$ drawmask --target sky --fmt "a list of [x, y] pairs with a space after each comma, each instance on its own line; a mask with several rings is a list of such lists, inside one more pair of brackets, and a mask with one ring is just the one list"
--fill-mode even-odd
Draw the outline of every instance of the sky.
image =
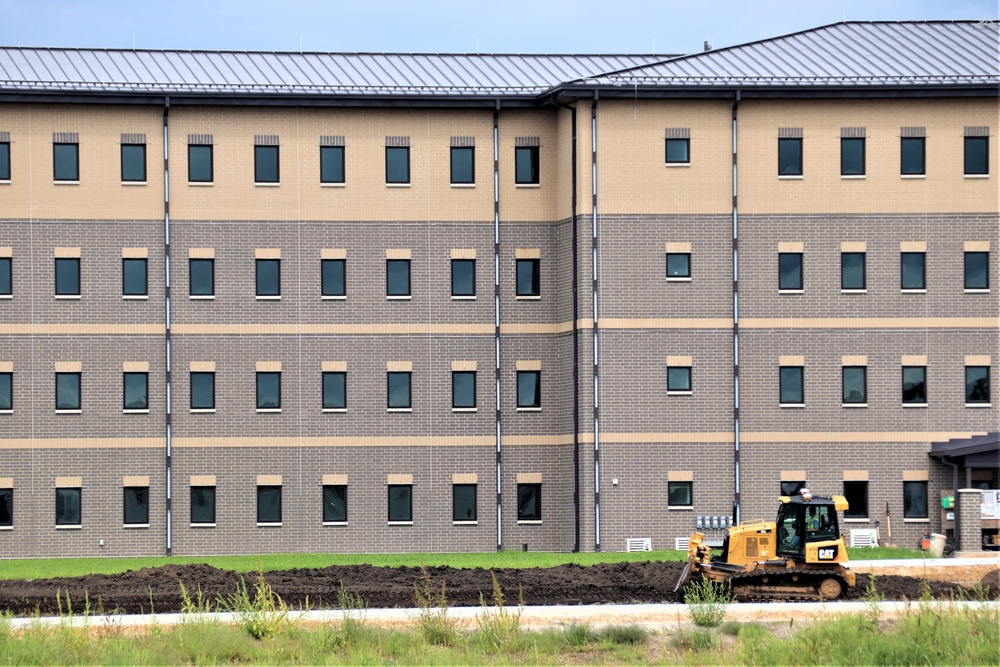
[[799, 31], [843, 20], [997, 19], [999, 0], [505, 0], [74, 0], [0, 0], [0, 45], [9, 46], [296, 51], [500, 53], [689, 53], [701, 50], [707, 39], [717, 48]]

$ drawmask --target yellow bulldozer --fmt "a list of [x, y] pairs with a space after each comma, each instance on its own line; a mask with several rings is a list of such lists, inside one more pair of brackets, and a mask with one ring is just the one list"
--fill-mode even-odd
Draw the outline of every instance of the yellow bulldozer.
[[703, 533], [697, 532], [690, 537], [687, 564], [674, 590], [679, 590], [692, 574], [700, 574], [704, 579], [730, 585], [733, 596], [739, 599], [809, 599], [830, 600], [837, 599], [856, 584], [855, 575], [847, 568], [848, 556], [845, 543], [838, 527], [837, 512], [849, 509], [844, 496], [814, 496], [805, 488], [798, 495], [781, 497], [776, 522], [756, 521], [730, 527], [726, 532], [721, 554], [712, 554]]

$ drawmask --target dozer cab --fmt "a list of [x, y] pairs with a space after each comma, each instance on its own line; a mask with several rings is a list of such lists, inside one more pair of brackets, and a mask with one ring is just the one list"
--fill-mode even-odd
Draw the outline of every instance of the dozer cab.
[[697, 532], [690, 537], [687, 564], [674, 590], [678, 591], [692, 574], [697, 573], [706, 579], [720, 583], [728, 583], [734, 596], [741, 599], [836, 599], [842, 596], [848, 587], [855, 587], [855, 575], [847, 568], [848, 557], [844, 540], [839, 531], [837, 513], [849, 508], [844, 496], [825, 497], [812, 495], [803, 488], [798, 496], [781, 496], [776, 522], [759, 521], [740, 524], [727, 529], [721, 555], [713, 555], [709, 546], [704, 543], [704, 534]]

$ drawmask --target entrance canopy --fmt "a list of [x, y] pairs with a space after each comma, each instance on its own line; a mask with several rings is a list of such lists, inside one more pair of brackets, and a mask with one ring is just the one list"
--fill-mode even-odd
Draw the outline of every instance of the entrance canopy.
[[952, 459], [966, 467], [985, 468], [1000, 468], [1000, 432], [993, 432], [983, 435], [979, 435], [966, 439], [954, 439], [944, 442], [932, 443], [929, 455], [935, 458], [947, 458]]

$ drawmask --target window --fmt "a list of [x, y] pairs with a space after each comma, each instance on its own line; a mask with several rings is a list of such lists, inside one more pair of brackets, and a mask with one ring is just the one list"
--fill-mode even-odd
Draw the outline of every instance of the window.
[[779, 176], [801, 176], [803, 173], [803, 151], [801, 138], [778, 138], [778, 172]]
[[925, 137], [901, 137], [901, 175], [925, 175]]
[[477, 407], [476, 396], [476, 371], [452, 371], [452, 378], [453, 400], [453, 409], [474, 409]]
[[342, 259], [323, 259], [321, 262], [321, 295], [327, 297], [341, 297], [346, 296], [346, 260]]
[[540, 379], [540, 371], [517, 371], [517, 409], [541, 409]]
[[926, 259], [926, 254], [923, 252], [903, 252], [901, 255], [901, 289], [906, 290], [922, 290], [926, 289], [925, 267]]
[[675, 278], [691, 278], [691, 257], [690, 253], [666, 253], [666, 276], [668, 279]]
[[149, 406], [148, 395], [148, 373], [144, 372], [125, 372], [123, 375], [123, 410], [148, 410]]
[[842, 176], [860, 176], [865, 174], [865, 138], [841, 138], [841, 172]]
[[966, 290], [984, 290], [989, 289], [989, 273], [988, 269], [989, 261], [989, 252], [966, 252], [964, 255], [964, 285]]
[[848, 503], [848, 508], [844, 513], [844, 519], [868, 519], [868, 481], [844, 481], [843, 486], [844, 492], [844, 496]]
[[81, 374], [74, 372], [61, 372], [55, 374], [56, 384], [56, 410], [75, 410], [77, 411], [81, 409]]
[[121, 181], [126, 182], [145, 182], [147, 178], [146, 173], [146, 148], [145, 144], [121, 144]]
[[450, 151], [451, 163], [451, 183], [457, 185], [469, 185], [474, 184], [475, 180], [474, 175], [474, 147], [456, 147], [452, 146]]
[[10, 144], [9, 142], [0, 142], [0, 181], [7, 181], [11, 180]]
[[282, 520], [281, 504], [282, 496], [282, 486], [257, 486], [257, 524], [281, 524]]
[[0, 295], [8, 296], [12, 294], [12, 257], [0, 257]]
[[192, 296], [214, 296], [214, 259], [189, 259], [189, 294]]
[[693, 484], [691, 481], [672, 481], [668, 483], [668, 507], [673, 508], [687, 508], [693, 506], [693, 492], [692, 488]]
[[123, 492], [123, 523], [126, 525], [149, 525], [149, 487], [124, 487]]
[[412, 522], [412, 485], [388, 485], [388, 522]]
[[281, 372], [257, 372], [256, 377], [256, 406], [258, 410], [280, 410], [281, 406]]
[[273, 145], [254, 145], [254, 179], [255, 183], [279, 183], [279, 146]]
[[804, 404], [804, 367], [780, 367], [780, 405], [800, 405]]
[[780, 495], [791, 497], [800, 493], [801, 489], [805, 487], [805, 480], [797, 480], [793, 481], [780, 481]]
[[927, 481], [903, 481], [904, 519], [928, 519], [928, 512]]
[[78, 526], [82, 525], [81, 509], [81, 488], [57, 488], [55, 502], [56, 526]]
[[58, 296], [78, 296], [81, 294], [80, 287], [80, 258], [55, 258], [55, 294]]
[[406, 259], [386, 259], [386, 294], [390, 297], [407, 297], [411, 295], [410, 278], [410, 260]]
[[213, 169], [213, 145], [188, 145], [188, 181], [192, 183], [212, 183], [214, 178]]
[[214, 525], [216, 521], [216, 487], [212, 486], [207, 486], [199, 487], [195, 486], [190, 488], [191, 523], [194, 524], [207, 524]]
[[779, 265], [779, 290], [788, 290], [801, 291], [803, 288], [803, 253], [779, 253], [778, 257]]
[[11, 411], [13, 408], [13, 389], [12, 385], [13, 377], [13, 372], [0, 373], [0, 411]]
[[863, 366], [842, 367], [842, 400], [843, 404], [853, 404], [862, 405], [867, 404], [867, 368]]
[[521, 297], [536, 297], [540, 296], [540, 259], [516, 259], [516, 296]]
[[336, 183], [340, 184], [345, 183], [345, 155], [343, 146], [320, 146], [320, 171], [321, 183]]
[[539, 178], [539, 146], [515, 147], [515, 184], [520, 185], [538, 185], [540, 181]]
[[866, 290], [866, 254], [862, 252], [841, 252], [841, 260], [842, 290]]
[[902, 403], [906, 404], [927, 405], [926, 373], [926, 367], [922, 366], [902, 367]]
[[13, 489], [7, 488], [0, 488], [0, 527], [13, 527]]
[[215, 372], [190, 372], [190, 406], [192, 410], [215, 410], [215, 405], [214, 386], [215, 376]]
[[147, 259], [143, 258], [124, 258], [122, 261], [122, 287], [124, 296], [146, 296], [148, 293], [147, 264]]
[[53, 143], [53, 155], [54, 181], [67, 181], [74, 182], [79, 181], [79, 145], [76, 143]]
[[385, 149], [386, 169], [386, 184], [410, 184], [410, 167], [409, 163], [410, 149], [408, 146], [402, 147], [391, 147], [387, 146]]
[[985, 175], [989, 173], [988, 156], [988, 137], [965, 137], [964, 152], [964, 171], [965, 175]]
[[346, 410], [346, 372], [322, 372], [322, 409], [327, 410]]
[[988, 366], [967, 366], [965, 370], [966, 380], [966, 404], [990, 404], [990, 391], [989, 380], [990, 370]]
[[541, 494], [541, 484], [535, 483], [517, 485], [517, 521], [541, 521], [542, 517]]
[[665, 140], [665, 162], [668, 164], [690, 164], [690, 138], [669, 138]]
[[477, 522], [477, 484], [453, 484], [453, 522]]
[[667, 388], [668, 392], [685, 393], [691, 393], [692, 389], [691, 374], [691, 367], [668, 367], [667, 378]]
[[390, 409], [407, 410], [411, 409], [411, 372], [387, 372], [387, 407]]
[[451, 259], [451, 291], [452, 297], [473, 297], [476, 295], [475, 272], [475, 267], [476, 263], [474, 259]]
[[323, 523], [347, 523], [347, 484], [323, 484]]
[[280, 259], [256, 259], [256, 297], [275, 297], [280, 296]]
[[323, 485], [323, 523], [346, 523], [348, 519], [347, 508], [347, 485]]

